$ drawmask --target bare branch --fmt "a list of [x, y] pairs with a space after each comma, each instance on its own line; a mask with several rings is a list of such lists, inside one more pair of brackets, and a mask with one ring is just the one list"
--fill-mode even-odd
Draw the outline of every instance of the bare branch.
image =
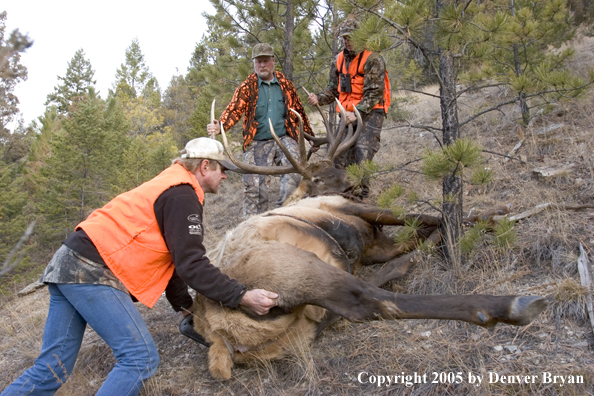
[[16, 254], [21, 248], [24, 243], [26, 242], [33, 232], [34, 227], [36, 223], [36, 219], [30, 223], [25, 232], [10, 252], [4, 262], [0, 271], [0, 277], [6, 274], [15, 268], [20, 262], [21, 258], [14, 261], [11, 265], [11, 262]]

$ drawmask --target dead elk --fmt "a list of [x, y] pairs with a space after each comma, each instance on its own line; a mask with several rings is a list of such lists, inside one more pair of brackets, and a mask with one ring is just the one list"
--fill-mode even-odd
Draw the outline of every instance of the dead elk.
[[338, 196], [325, 196], [304, 199], [291, 206], [283, 207], [248, 219], [227, 234], [213, 259], [223, 272], [245, 284], [249, 289], [262, 288], [279, 293], [278, 305], [262, 318], [248, 311], [228, 309], [198, 295], [193, 307], [195, 329], [211, 344], [209, 351], [209, 370], [216, 379], [230, 379], [233, 364], [253, 360], [279, 359], [298, 349], [301, 343], [311, 343], [315, 337], [334, 317], [339, 316], [355, 322], [382, 319], [443, 319], [463, 321], [490, 328], [500, 322], [520, 326], [532, 322], [546, 307], [545, 298], [536, 296], [452, 295], [442, 296], [395, 294], [352, 276], [353, 267], [358, 264], [391, 261], [406, 250], [406, 246], [395, 244], [381, 230], [381, 225], [403, 225], [404, 221], [387, 211]]

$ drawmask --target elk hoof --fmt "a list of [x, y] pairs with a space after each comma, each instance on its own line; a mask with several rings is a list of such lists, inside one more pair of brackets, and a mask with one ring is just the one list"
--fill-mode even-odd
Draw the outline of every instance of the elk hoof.
[[529, 324], [541, 313], [547, 308], [548, 304], [545, 297], [537, 296], [522, 296], [514, 299], [511, 304], [509, 316], [509, 321], [506, 322], [513, 325], [522, 326]]
[[486, 325], [488, 320], [486, 315], [482, 312], [479, 311], [477, 315], [479, 323], [479, 325]]

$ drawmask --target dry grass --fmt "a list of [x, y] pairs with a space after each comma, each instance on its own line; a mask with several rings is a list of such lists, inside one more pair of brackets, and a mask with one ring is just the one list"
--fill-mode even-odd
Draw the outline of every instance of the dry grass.
[[[374, 394], [393, 395], [594, 395], [594, 340], [584, 304], [586, 291], [580, 284], [577, 266], [579, 243], [594, 257], [594, 210], [568, 211], [555, 208], [526, 219], [515, 225], [519, 236], [513, 248], [502, 251], [484, 242], [453, 272], [436, 254], [426, 254], [406, 278], [387, 287], [398, 293], [437, 294], [463, 293], [544, 295], [550, 297], [551, 305], [532, 325], [520, 328], [502, 325], [491, 331], [465, 323], [427, 320], [385, 321], [357, 324], [340, 321], [325, 331], [309, 350], [297, 352], [282, 361], [236, 366], [231, 380], [223, 382], [214, 381], [208, 372], [207, 349], [178, 334], [177, 325], [180, 319], [162, 298], [152, 310], [139, 306], [162, 356], [160, 369], [143, 390], [142, 395], [344, 395]], [[465, 212], [492, 208], [511, 203], [516, 214], [544, 202], [593, 204], [594, 200], [594, 114], [594, 98], [588, 97], [557, 106], [539, 118], [530, 129], [523, 131], [525, 141], [517, 153], [527, 162], [505, 161], [500, 155], [484, 155], [497, 177], [489, 186], [467, 187], [465, 193]], [[43, 289], [27, 297], [7, 298], [0, 302], [0, 390], [32, 363], [38, 353], [48, 302], [47, 291]], [[94, 332], [88, 330], [73, 375], [57, 395], [94, 395], [114, 362], [111, 351]], [[229, 228], [241, 221], [242, 188], [240, 178], [232, 175], [217, 196], [207, 196], [207, 241], [212, 248]], [[438, 147], [432, 134], [403, 128], [391, 129], [387, 124], [376, 160], [383, 165], [399, 165], [420, 157], [425, 149]], [[478, 140], [487, 150], [505, 154], [519, 141], [518, 130], [499, 114], [490, 114], [465, 127], [462, 135]], [[405, 171], [386, 175], [373, 181], [373, 201], [379, 192], [396, 182], [425, 200], [439, 199], [442, 186], [426, 181], [419, 173]], [[435, 100], [420, 97], [410, 101], [406, 111], [415, 122], [439, 126], [439, 108]], [[372, 375], [427, 375], [427, 381], [409, 386], [402, 383], [381, 387], [356, 380], [360, 372]], [[493, 90], [485, 94], [474, 94], [461, 100], [461, 119], [483, 105], [505, 97], [506, 92]], [[512, 384], [488, 383], [490, 373], [509, 376], [537, 375], [535, 383]], [[537, 177], [532, 170], [544, 166], [558, 167], [575, 163], [567, 174], [548, 180]], [[560, 376], [583, 376], [584, 384], [543, 384], [542, 375], [547, 372]], [[425, 204], [406, 203], [408, 212], [432, 212]], [[592, 64], [592, 52], [579, 52], [581, 64]], [[462, 383], [449, 383], [447, 373], [462, 373]], [[483, 376], [481, 385], [469, 383], [469, 374]], [[552, 124], [563, 125], [551, 133], [539, 133]], [[589, 49], [594, 42], [584, 37], [579, 45]], [[441, 381], [432, 384], [433, 373], [445, 373]], [[374, 269], [362, 268], [360, 273], [365, 274]], [[419, 170], [416, 162], [408, 169]]]

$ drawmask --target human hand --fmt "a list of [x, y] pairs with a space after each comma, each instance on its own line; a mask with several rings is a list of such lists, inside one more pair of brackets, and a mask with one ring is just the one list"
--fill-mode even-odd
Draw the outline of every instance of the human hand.
[[218, 134], [220, 133], [220, 124], [218, 120], [214, 120], [209, 124], [207, 126], [207, 131], [209, 135], [209, 136], [213, 137]]
[[354, 112], [347, 111], [346, 114], [345, 121], [346, 125], [347, 125], [356, 121], [357, 121], [357, 118]]
[[316, 94], [310, 93], [307, 98], [307, 102], [311, 105], [314, 106], [318, 105], [318, 98]]
[[278, 294], [276, 293], [261, 289], [250, 290], [245, 293], [239, 305], [244, 305], [259, 315], [264, 315], [268, 313], [271, 308], [277, 305], [275, 300], [278, 298]]
[[181, 308], [183, 309], [179, 312], [181, 312], [183, 317], [184, 318], [192, 314], [191, 309], [192, 308], [186, 309], [188, 308]]

